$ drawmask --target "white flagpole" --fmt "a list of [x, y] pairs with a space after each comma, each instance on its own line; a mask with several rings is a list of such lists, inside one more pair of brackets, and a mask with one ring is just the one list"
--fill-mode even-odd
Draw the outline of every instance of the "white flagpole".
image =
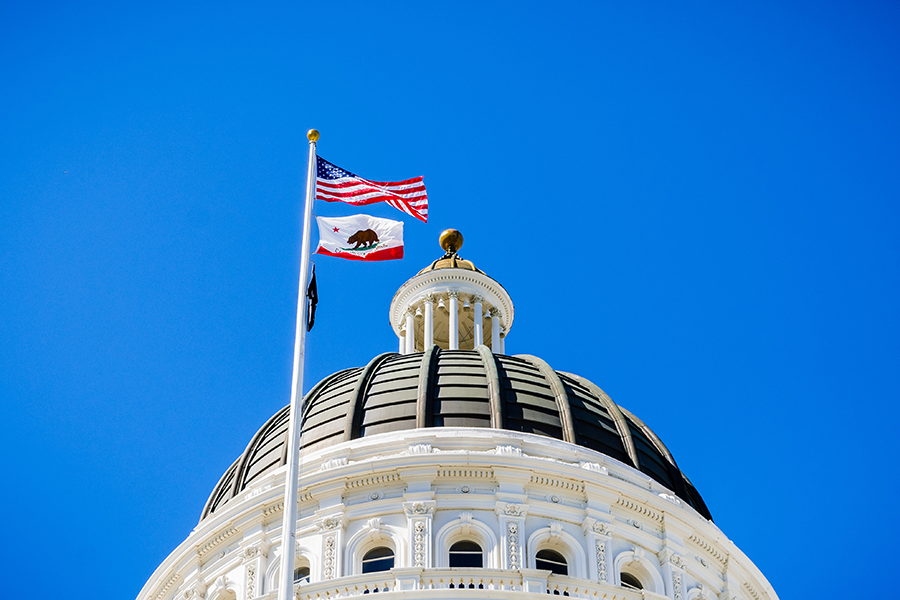
[[319, 137], [319, 132], [312, 128], [307, 135], [309, 142], [309, 156], [301, 254], [299, 288], [293, 364], [292, 381], [288, 435], [288, 450], [282, 530], [282, 550], [278, 600], [291, 600], [293, 593], [299, 469], [299, 450], [303, 405], [303, 374], [305, 355], [305, 340], [307, 329], [307, 292], [310, 262], [311, 223], [316, 186], [316, 143]]

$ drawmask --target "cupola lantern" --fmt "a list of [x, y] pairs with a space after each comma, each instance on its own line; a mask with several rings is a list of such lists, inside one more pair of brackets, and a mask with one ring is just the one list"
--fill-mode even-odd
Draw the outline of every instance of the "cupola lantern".
[[425, 351], [434, 344], [444, 350], [472, 350], [483, 344], [497, 354], [505, 354], [505, 338], [512, 326], [514, 309], [510, 296], [500, 284], [457, 253], [463, 244], [463, 236], [458, 230], [448, 229], [441, 233], [439, 240], [445, 254], [402, 285], [393, 298], [390, 309], [391, 324], [399, 340], [399, 353], [406, 354]]

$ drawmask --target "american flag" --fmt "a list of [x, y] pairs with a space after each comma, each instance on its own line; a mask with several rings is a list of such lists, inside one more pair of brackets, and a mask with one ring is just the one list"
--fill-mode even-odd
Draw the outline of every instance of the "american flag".
[[426, 191], [422, 176], [398, 182], [381, 182], [366, 180], [329, 162], [321, 157], [317, 156], [317, 176], [316, 199], [332, 202], [337, 201], [359, 206], [383, 201], [400, 210], [427, 223], [428, 204]]

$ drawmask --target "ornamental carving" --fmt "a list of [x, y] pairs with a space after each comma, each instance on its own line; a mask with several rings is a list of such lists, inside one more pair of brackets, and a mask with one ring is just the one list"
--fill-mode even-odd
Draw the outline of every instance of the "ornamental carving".
[[518, 543], [518, 524], [514, 522], [507, 523], [507, 533], [508, 555], [509, 568], [515, 570], [520, 568], [520, 561]]
[[674, 600], [681, 600], [682, 596], [682, 591], [681, 574], [675, 573], [673, 576], [673, 592]]
[[611, 530], [610, 526], [608, 523], [597, 521], [591, 527], [592, 531], [598, 534], [605, 535], [609, 535]]
[[323, 575], [325, 579], [333, 579], [335, 576], [336, 550], [336, 536], [333, 535], [325, 538], [324, 543], [325, 548], [323, 561], [324, 569]]
[[426, 525], [425, 521], [416, 521], [414, 525], [414, 566], [419, 567], [425, 567], [426, 549], [426, 542], [425, 535]]
[[511, 456], [515, 456], [519, 457], [526, 456], [520, 448], [514, 446], [508, 445], [503, 445], [495, 447], [495, 453], [499, 455]]
[[242, 558], [246, 560], [252, 559], [260, 554], [260, 548], [257, 546], [250, 546], [242, 550]]
[[205, 588], [199, 583], [184, 591], [182, 596], [184, 600], [199, 600], [205, 598]]
[[250, 565], [247, 570], [247, 575], [246, 579], [247, 585], [247, 589], [246, 596], [248, 600], [255, 597], [256, 577], [256, 569], [254, 565]]
[[597, 541], [596, 546], [596, 556], [598, 571], [598, 580], [604, 582], [608, 581], [606, 554], [606, 541]]
[[580, 461], [580, 468], [591, 471], [600, 473], [604, 475], [608, 475], [608, 469], [596, 462]]
[[410, 445], [405, 454], [414, 455], [429, 454], [433, 452], [431, 444], [416, 444]]
[[336, 458], [330, 459], [324, 462], [320, 468], [323, 471], [348, 465], [348, 459], [345, 457]]
[[505, 508], [505, 513], [510, 516], [520, 516], [523, 512], [521, 508], [517, 505], [512, 503], [508, 503]]
[[267, 491], [272, 488], [272, 484], [267, 484], [262, 486], [255, 488], [245, 495], [245, 499], [250, 499], [259, 495]]
[[382, 517], [375, 517], [367, 520], [365, 527], [371, 530], [380, 530], [383, 526]]
[[318, 527], [322, 530], [330, 530], [338, 528], [342, 525], [342, 519], [338, 517], [325, 517], [321, 522]]
[[432, 504], [419, 501], [416, 502], [405, 504], [405, 510], [407, 514], [421, 515], [428, 514], [432, 513], [434, 508]]
[[684, 569], [685, 564], [684, 559], [681, 555], [677, 554], [670, 549], [664, 549], [659, 555], [659, 560], [660, 566], [664, 566], [669, 563], [676, 567]]

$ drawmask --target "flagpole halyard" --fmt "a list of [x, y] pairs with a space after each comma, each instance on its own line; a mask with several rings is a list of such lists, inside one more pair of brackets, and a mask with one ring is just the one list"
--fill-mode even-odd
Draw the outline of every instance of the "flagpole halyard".
[[295, 334], [288, 439], [287, 470], [285, 484], [284, 509], [282, 528], [282, 551], [278, 600], [291, 600], [293, 596], [293, 583], [298, 495], [299, 471], [299, 450], [303, 405], [303, 382], [305, 355], [305, 341], [307, 330], [307, 291], [309, 278], [312, 210], [316, 192], [316, 145], [319, 138], [319, 132], [311, 128], [306, 135], [309, 141], [309, 156], [305, 204], [301, 248], [298, 301]]

